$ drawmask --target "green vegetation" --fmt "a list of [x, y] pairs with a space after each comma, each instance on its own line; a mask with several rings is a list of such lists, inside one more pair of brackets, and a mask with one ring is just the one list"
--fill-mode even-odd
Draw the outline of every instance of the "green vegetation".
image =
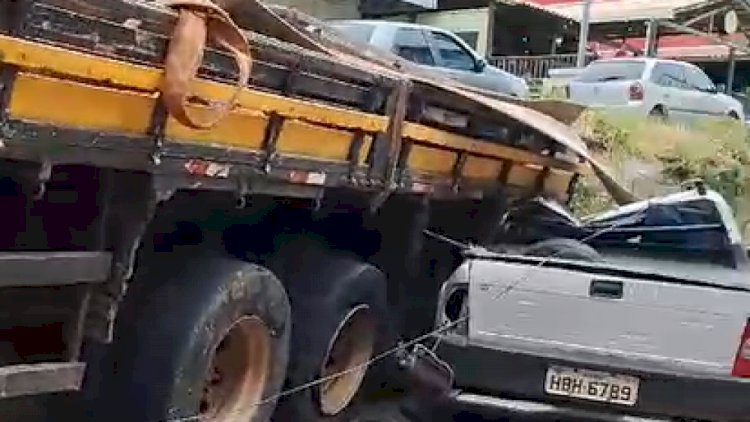
[[[595, 155], [608, 164], [628, 186], [636, 186], [635, 179], [640, 177], [640, 190], [645, 190], [647, 194], [634, 190], [642, 196], [667, 192], [697, 179], [705, 181], [707, 185], [724, 195], [737, 214], [738, 219], [742, 224], [750, 219], [750, 142], [743, 124], [725, 119], [697, 123], [688, 128], [652, 119], [632, 118], [602, 113], [586, 112], [577, 123], [577, 128]], [[585, 215], [606, 209], [612, 205], [593, 178], [588, 178], [579, 185], [573, 201], [573, 208], [579, 215]], [[639, 172], [634, 169], [646, 169]]]

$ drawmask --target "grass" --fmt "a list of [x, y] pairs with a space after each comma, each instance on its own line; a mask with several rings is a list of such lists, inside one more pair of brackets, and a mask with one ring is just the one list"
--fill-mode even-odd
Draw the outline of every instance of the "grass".
[[[673, 191], [683, 185], [697, 179], [703, 180], [709, 186], [723, 195], [733, 208], [741, 225], [750, 220], [750, 145], [745, 128], [741, 123], [723, 119], [706, 121], [687, 127], [650, 119], [621, 116], [598, 112], [586, 112], [577, 123], [576, 127], [594, 153], [622, 176], [626, 184], [633, 183], [633, 169], [647, 169], [640, 181], [642, 190], [649, 192], [645, 196]], [[597, 182], [589, 179], [584, 179], [578, 188], [573, 201], [574, 211], [580, 215], [595, 213], [612, 205]]]

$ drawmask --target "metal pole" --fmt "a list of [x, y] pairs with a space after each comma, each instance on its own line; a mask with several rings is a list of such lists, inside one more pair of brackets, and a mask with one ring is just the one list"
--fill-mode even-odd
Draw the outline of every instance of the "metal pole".
[[654, 19], [650, 19], [647, 24], [646, 35], [646, 44], [644, 54], [648, 57], [655, 57], [657, 54], [658, 38], [659, 22]]
[[582, 68], [586, 66], [587, 48], [589, 39], [590, 19], [592, 0], [585, 0], [583, 6], [582, 16], [580, 24], [579, 43], [577, 61], [577, 67]]
[[487, 34], [486, 38], [487, 46], [485, 53], [485, 57], [491, 57], [495, 55], [494, 49], [495, 45], [494, 40], [496, 20], [497, 10], [497, 4], [494, 0], [489, 2], [488, 9], [488, 17]]
[[729, 64], [727, 77], [727, 81], [725, 91], [726, 94], [731, 94], [733, 90], [733, 86], [736, 66], [736, 53], [735, 48], [730, 48], [729, 53]]

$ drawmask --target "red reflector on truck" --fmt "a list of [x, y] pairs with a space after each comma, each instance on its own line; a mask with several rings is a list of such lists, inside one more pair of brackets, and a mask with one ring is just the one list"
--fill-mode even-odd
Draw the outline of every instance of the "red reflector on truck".
[[750, 378], [750, 321], [748, 321], [741, 339], [735, 361], [732, 373], [732, 376], [744, 378]]

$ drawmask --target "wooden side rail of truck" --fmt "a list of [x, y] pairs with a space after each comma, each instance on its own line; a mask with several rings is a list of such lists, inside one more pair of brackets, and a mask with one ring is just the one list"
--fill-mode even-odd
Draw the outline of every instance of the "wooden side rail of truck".
[[[251, 79], [226, 117], [210, 130], [189, 129], [169, 115], [160, 98], [164, 59], [177, 15], [154, 1], [0, 0], [0, 200], [4, 218], [0, 230], [0, 393], [6, 397], [78, 390], [84, 414], [97, 420], [154, 421], [200, 416], [205, 420], [286, 421], [331, 420], [355, 412], [367, 372], [363, 364], [379, 352], [430, 327], [439, 286], [460, 263], [449, 246], [422, 235], [428, 228], [460, 241], [488, 242], [509, 203], [540, 195], [566, 202], [589, 157], [575, 136], [562, 123], [522, 105], [514, 104], [374, 63], [368, 71], [364, 59], [302, 45], [284, 34], [305, 35], [254, 0], [250, 1], [259, 29], [246, 14], [232, 13], [247, 32], [254, 64]], [[198, 116], [212, 113], [213, 102], [230, 97], [237, 74], [230, 55], [211, 48], [192, 86], [188, 110]], [[338, 373], [326, 382], [279, 399], [279, 391]]]

